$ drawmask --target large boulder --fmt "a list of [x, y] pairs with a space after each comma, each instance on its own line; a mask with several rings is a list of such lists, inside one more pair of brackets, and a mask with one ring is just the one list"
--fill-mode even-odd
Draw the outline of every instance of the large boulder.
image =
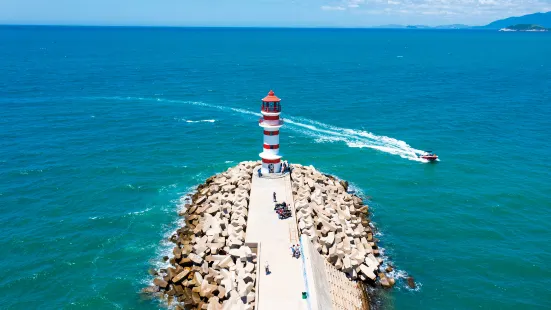
[[174, 277], [172, 278], [172, 282], [177, 283], [181, 282], [183, 279], [187, 277], [190, 272], [190, 270], [186, 269], [178, 274]]
[[166, 289], [168, 286], [168, 282], [164, 280], [159, 278], [155, 278], [153, 282], [154, 284], [155, 285], [163, 289]]
[[201, 265], [203, 261], [203, 258], [200, 256], [194, 253], [190, 253], [188, 256], [189, 259], [194, 263], [198, 265]]
[[[379, 273], [379, 282], [383, 287], [388, 288], [392, 287], [394, 283], [394, 281], [390, 281], [391, 278], [387, 278], [385, 274], [383, 273]], [[393, 278], [392, 280], [394, 280]]]
[[362, 273], [370, 279], [374, 281], [376, 278], [376, 276], [372, 269], [371, 269], [367, 266], [365, 264], [361, 264], [359, 268]]
[[209, 284], [208, 281], [203, 281], [200, 288], [200, 293], [201, 297], [204, 297], [209, 298], [213, 297], [213, 293], [217, 288], [217, 286], [215, 285]]
[[407, 278], [407, 283], [409, 288], [411, 289], [415, 289], [416, 287], [416, 285], [413, 276], [412, 278], [411, 276]]
[[221, 268], [229, 268], [229, 267], [234, 265], [234, 263], [231, 256], [229, 254], [222, 259], [218, 265]]
[[243, 248], [232, 248], [234, 249], [230, 249], [229, 254], [233, 257], [237, 258], [238, 259], [242, 257], [246, 257], [242, 249]]
[[141, 292], [145, 294], [153, 294], [158, 292], [159, 291], [159, 287], [157, 286], [149, 286], [147, 287], [142, 289]]
[[200, 205], [201, 204], [207, 200], [207, 196], [201, 196], [195, 203], [196, 205]]
[[202, 284], [204, 280], [202, 276], [199, 272], [195, 272], [194, 276], [194, 280], [197, 287], [198, 286], [202, 285]]
[[[254, 288], [254, 284], [251, 282], [240, 285], [239, 284], [238, 290], [239, 288], [239, 293], [242, 298], [247, 296], [252, 290]], [[243, 283], [245, 282], [241, 282], [239, 283]]]

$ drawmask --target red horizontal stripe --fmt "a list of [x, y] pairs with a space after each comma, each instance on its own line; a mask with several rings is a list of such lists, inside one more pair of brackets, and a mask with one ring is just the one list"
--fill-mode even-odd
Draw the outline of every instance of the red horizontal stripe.
[[279, 144], [275, 145], [263, 144], [264, 149], [277, 149], [279, 148]]
[[280, 159], [271, 160], [267, 159], [262, 159], [262, 162], [265, 163], [274, 163], [272, 164], [280, 163]]
[[264, 130], [264, 134], [267, 135], [279, 135], [279, 130], [277, 131], [268, 131]]
[[264, 120], [279, 120], [279, 115], [277, 116], [269, 116], [265, 115], [263, 116]]

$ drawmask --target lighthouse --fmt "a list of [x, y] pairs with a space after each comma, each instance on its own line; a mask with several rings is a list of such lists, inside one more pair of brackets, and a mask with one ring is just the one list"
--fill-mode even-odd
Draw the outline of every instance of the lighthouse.
[[263, 128], [264, 139], [263, 140], [263, 151], [259, 155], [262, 159], [262, 166], [261, 171], [263, 174], [272, 173], [277, 173], [281, 172], [281, 157], [279, 154], [279, 129], [283, 124], [283, 122], [280, 118], [281, 108], [280, 102], [282, 100], [278, 98], [272, 90], [270, 90], [267, 96], [262, 99], [261, 112], [262, 116], [259, 121], [259, 126]]

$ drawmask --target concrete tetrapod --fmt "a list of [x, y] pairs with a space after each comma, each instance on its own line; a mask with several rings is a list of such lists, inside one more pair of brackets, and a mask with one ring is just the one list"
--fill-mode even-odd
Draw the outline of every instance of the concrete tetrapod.
[[[246, 297], [242, 300], [235, 285], [239, 271], [247, 273], [241, 279], [254, 279], [256, 272], [256, 257], [244, 243], [247, 216], [253, 169], [261, 163], [257, 162], [243, 162], [222, 173], [208, 178], [205, 183], [198, 186], [196, 192], [185, 198], [185, 210], [178, 210], [178, 215], [184, 217], [186, 223], [174, 232], [169, 239], [176, 244], [173, 251], [173, 258], [165, 258], [173, 267], [159, 269], [153, 273], [160, 275], [152, 283], [156, 286], [146, 289], [152, 293], [158, 290], [161, 297], [169, 295], [171, 301], [178, 303], [180, 309], [183, 304], [204, 309], [221, 309], [227, 306], [231, 309], [252, 309], [255, 300], [247, 294], [254, 294], [254, 286], [248, 290], [249, 283], [245, 283], [243, 294]], [[240, 271], [236, 265], [236, 261], [240, 262]], [[227, 302], [231, 299], [238, 302]]]

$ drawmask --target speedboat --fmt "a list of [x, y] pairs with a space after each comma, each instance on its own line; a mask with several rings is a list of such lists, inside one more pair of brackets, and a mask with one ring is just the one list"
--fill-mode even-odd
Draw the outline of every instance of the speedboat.
[[438, 156], [431, 151], [427, 151], [427, 152], [419, 157], [427, 160], [431, 162], [436, 161], [438, 158]]

